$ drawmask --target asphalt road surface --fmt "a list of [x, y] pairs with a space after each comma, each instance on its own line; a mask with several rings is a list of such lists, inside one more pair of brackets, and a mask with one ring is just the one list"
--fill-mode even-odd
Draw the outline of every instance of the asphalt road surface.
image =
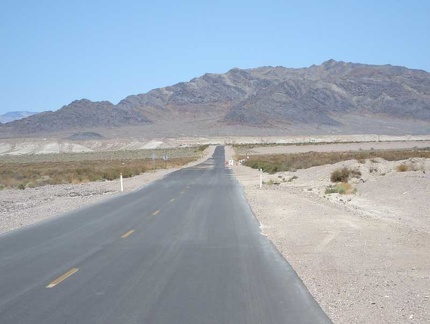
[[95, 205], [25, 228], [0, 235], [0, 324], [116, 323], [120, 324], [141, 323], [217, 323], [331, 323], [290, 266], [265, 236], [261, 235], [258, 222], [250, 210], [241, 187], [224, 165], [224, 147], [217, 147], [213, 157], [200, 165], [175, 172], [132, 193], [120, 195], [103, 203]]

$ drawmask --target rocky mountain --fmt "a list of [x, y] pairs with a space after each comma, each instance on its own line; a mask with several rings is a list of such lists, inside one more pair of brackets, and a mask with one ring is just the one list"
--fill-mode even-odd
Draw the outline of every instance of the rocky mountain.
[[342, 124], [342, 115], [349, 114], [365, 115], [380, 118], [410, 119], [430, 121], [430, 74], [423, 71], [411, 70], [402, 67], [384, 66], [375, 66], [338, 62], [331, 60], [319, 66], [313, 66], [307, 69], [298, 69], [294, 71], [280, 68], [262, 68], [249, 71], [254, 74], [266, 75], [283, 71], [282, 76], [267, 87], [259, 89], [255, 94], [249, 96], [231, 108], [223, 120], [233, 123], [259, 125], [290, 123], [312, 123], [336, 126]]
[[241, 126], [259, 128], [286, 128], [290, 125], [325, 126], [334, 128], [345, 126], [347, 118], [351, 122], [351, 116], [371, 120], [420, 122], [430, 126], [430, 73], [423, 71], [388, 65], [381, 66], [339, 62], [330, 60], [320, 65], [297, 69], [281, 67], [263, 67], [252, 69], [241, 69], [235, 68], [223, 74], [206, 74], [200, 77], [168, 87], [151, 90], [147, 93], [128, 96], [116, 105], [106, 101], [94, 102], [85, 99], [73, 102], [57, 111], [43, 113], [3, 125], [0, 129], [1, 134], [5, 131], [22, 134], [59, 131], [75, 129], [88, 129], [137, 125], [164, 124], [172, 121], [193, 123], [197, 125], [201, 121], [211, 121], [213, 127]]
[[108, 101], [95, 102], [85, 99], [80, 99], [71, 103], [54, 112], [50, 111], [41, 113], [27, 118], [8, 123], [3, 127], [15, 130], [22, 134], [32, 134], [79, 129], [88, 129], [100, 127], [115, 127], [127, 125], [136, 125], [151, 122], [135, 108], [125, 109], [120, 109]]
[[12, 112], [8, 112], [4, 114], [0, 115], [0, 123], [7, 123], [12, 121], [21, 119], [37, 114], [37, 112], [21, 111], [14, 111]]

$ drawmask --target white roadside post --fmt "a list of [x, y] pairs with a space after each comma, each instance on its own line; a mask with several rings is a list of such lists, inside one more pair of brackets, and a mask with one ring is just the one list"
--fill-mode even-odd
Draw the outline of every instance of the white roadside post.
[[156, 163], [156, 154], [154, 153], [152, 153], [153, 168], [154, 171], [155, 169], [156, 164], [155, 166]]
[[121, 172], [120, 175], [120, 189], [122, 193], [124, 191], [123, 184], [123, 177]]
[[260, 182], [259, 187], [262, 188], [262, 178], [263, 174], [262, 169], [258, 170], [260, 171]]

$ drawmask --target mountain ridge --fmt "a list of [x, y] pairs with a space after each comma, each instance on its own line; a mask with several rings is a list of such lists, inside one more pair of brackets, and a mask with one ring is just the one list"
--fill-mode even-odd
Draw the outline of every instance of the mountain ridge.
[[430, 72], [389, 65], [375, 65], [329, 60], [319, 65], [313, 65], [307, 68], [294, 68], [265, 66], [249, 69], [234, 68], [222, 74], [207, 73], [188, 82], [181, 82], [174, 85], [151, 90], [146, 93], [128, 96], [115, 105], [107, 101], [93, 102], [86, 99], [76, 100], [54, 112], [46, 112], [0, 126], [0, 133], [31, 134], [60, 131], [115, 127], [161, 124], [174, 120], [192, 123], [211, 119], [214, 127], [229, 126], [263, 128], [288, 128], [288, 124], [321, 125], [334, 128], [344, 126], [344, 116], [349, 115], [367, 116], [371, 118], [420, 121], [430, 124]]

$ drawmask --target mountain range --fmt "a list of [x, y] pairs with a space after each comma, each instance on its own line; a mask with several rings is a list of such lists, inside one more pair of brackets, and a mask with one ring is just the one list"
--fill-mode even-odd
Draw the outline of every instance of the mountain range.
[[[197, 78], [171, 86], [155, 89], [143, 94], [130, 95], [115, 105], [108, 101], [95, 102], [85, 99], [75, 101], [54, 112], [45, 112], [5, 124], [0, 126], [0, 136], [23, 135], [136, 126], [185, 124], [191, 129], [201, 124], [203, 132], [209, 128], [232, 129], [243, 127], [254, 129], [256, 134], [263, 129], [300, 129], [301, 127], [341, 131], [353, 128], [357, 123], [365, 131], [367, 123], [386, 125], [387, 129], [405, 124], [419, 126], [422, 133], [430, 130], [430, 73], [423, 71], [388, 65], [368, 65], [330, 60], [318, 65], [314, 65], [308, 68], [262, 67], [251, 69], [243, 69], [235, 68], [223, 74], [213, 74], [209, 73]], [[180, 125], [177, 133], [181, 132]]]
[[37, 112], [21, 111], [11, 111], [13, 112], [8, 112], [4, 114], [0, 115], [0, 123], [7, 123], [12, 121], [21, 119], [37, 114]]

